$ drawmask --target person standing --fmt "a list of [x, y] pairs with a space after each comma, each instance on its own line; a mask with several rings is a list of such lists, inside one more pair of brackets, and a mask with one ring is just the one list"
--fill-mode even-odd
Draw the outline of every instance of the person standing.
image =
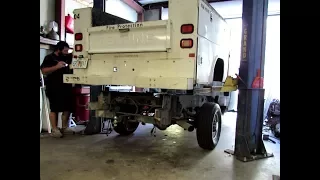
[[[72, 84], [67, 84], [63, 83], [63, 74], [70, 74], [71, 72], [69, 66], [72, 60], [72, 54], [68, 53], [69, 49], [69, 45], [65, 41], [61, 41], [57, 43], [54, 49], [54, 52], [48, 55], [44, 58], [43, 62], [40, 67], [42, 72], [45, 76], [45, 82], [46, 94], [49, 100], [50, 108], [50, 112], [49, 117], [52, 129], [51, 135], [58, 138], [62, 137], [64, 132], [69, 131], [69, 128], [68, 130], [70, 112], [72, 111]], [[62, 128], [60, 131], [57, 126], [58, 120], [58, 116], [59, 112], [62, 112]]]

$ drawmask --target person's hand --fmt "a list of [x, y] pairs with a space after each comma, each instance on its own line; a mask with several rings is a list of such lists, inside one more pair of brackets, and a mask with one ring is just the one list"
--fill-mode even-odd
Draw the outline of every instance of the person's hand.
[[59, 61], [56, 66], [58, 69], [66, 67], [66, 63], [62, 61]]

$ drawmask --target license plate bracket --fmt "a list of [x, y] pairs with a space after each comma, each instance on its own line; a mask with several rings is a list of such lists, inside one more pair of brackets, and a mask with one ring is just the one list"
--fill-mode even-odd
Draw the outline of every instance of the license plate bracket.
[[88, 64], [88, 58], [83, 58], [79, 59], [81, 58], [75, 59], [75, 57], [72, 61], [71, 68], [76, 69], [86, 69]]

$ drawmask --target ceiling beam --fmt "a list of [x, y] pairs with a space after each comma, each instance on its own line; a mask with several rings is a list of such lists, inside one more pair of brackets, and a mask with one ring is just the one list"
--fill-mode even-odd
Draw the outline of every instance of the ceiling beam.
[[[143, 5], [143, 8], [147, 10], [154, 9], [158, 9], [162, 7], [164, 8], [168, 8], [168, 1], [164, 2], [162, 2], [149, 4]], [[233, 1], [231, 0], [207, 0], [209, 3], [222, 2], [229, 1]]]
[[219, 2], [231, 1], [232, 0], [206, 0], [210, 3]]
[[133, 9], [139, 14], [142, 14], [144, 10], [144, 8], [138, 4], [138, 3], [133, 0], [120, 0], [129, 6]]

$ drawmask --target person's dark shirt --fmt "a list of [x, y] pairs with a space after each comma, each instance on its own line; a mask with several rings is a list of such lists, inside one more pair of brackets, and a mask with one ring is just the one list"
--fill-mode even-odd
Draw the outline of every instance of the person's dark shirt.
[[64, 67], [46, 75], [45, 82], [46, 89], [58, 89], [56, 90], [63, 88], [72, 87], [72, 85], [70, 84], [64, 84], [63, 81], [63, 74], [71, 74], [72, 72], [69, 66], [71, 64], [72, 58], [72, 54], [69, 54], [65, 56], [57, 56], [56, 54], [52, 53], [45, 57], [42, 64], [41, 65], [41, 69], [44, 68], [56, 66], [59, 61], [63, 61], [67, 63], [69, 65], [66, 67]]

